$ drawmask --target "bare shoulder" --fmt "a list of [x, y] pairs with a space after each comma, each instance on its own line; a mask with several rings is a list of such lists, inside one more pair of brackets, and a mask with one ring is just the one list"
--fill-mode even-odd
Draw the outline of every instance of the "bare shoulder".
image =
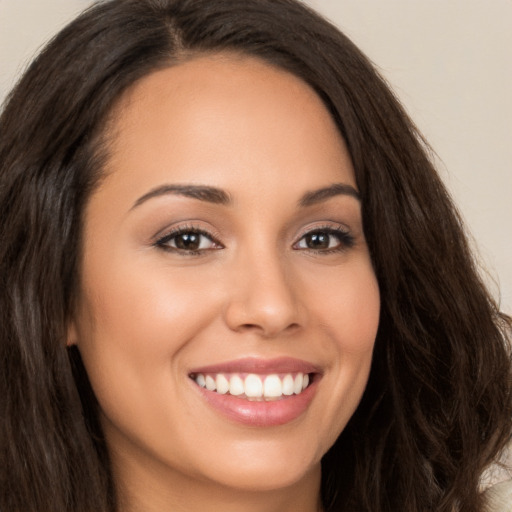
[[503, 481], [488, 488], [484, 494], [487, 500], [486, 512], [512, 512], [512, 479]]
[[487, 501], [486, 512], [512, 512], [512, 442], [510, 442], [497, 462], [486, 471], [482, 478], [482, 488], [485, 489], [484, 494]]

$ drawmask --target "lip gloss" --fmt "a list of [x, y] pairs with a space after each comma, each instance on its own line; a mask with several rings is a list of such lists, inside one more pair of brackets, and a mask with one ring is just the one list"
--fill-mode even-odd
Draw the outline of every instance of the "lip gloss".
[[[259, 427], [268, 427], [282, 425], [292, 421], [304, 413], [315, 396], [321, 373], [317, 366], [303, 360], [287, 357], [268, 359], [250, 357], [206, 366], [192, 370], [189, 375], [197, 390], [208, 405], [221, 414], [231, 420], [245, 425]], [[298, 373], [314, 376], [308, 386], [299, 393], [286, 395], [284, 394], [275, 399], [259, 400], [249, 399], [245, 396], [236, 396], [207, 388], [194, 382], [194, 377], [198, 375], [237, 374], [243, 376], [248, 374], [269, 375], [299, 374]]]
[[315, 394], [317, 386], [317, 382], [313, 381], [307, 388], [297, 395], [286, 396], [274, 401], [254, 401], [226, 394], [222, 394], [202, 388], [194, 384], [197, 390], [208, 404], [219, 413], [236, 422], [250, 426], [261, 427], [268, 427], [282, 425], [292, 421], [305, 412], [312, 400]]

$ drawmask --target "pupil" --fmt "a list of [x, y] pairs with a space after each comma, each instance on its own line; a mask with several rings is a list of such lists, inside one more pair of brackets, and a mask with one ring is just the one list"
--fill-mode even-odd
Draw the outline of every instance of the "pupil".
[[176, 239], [175, 243], [177, 248], [187, 250], [198, 250], [200, 243], [200, 235], [193, 233], [186, 233], [179, 235]]
[[308, 236], [306, 241], [308, 248], [315, 249], [323, 249], [329, 247], [329, 235], [325, 233], [313, 233]]

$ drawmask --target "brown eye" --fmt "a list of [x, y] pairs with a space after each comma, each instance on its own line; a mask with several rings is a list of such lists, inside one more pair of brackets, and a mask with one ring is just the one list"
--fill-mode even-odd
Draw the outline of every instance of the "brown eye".
[[[327, 233], [320, 232], [316, 233], [310, 233], [304, 237], [304, 241], [307, 248], [316, 250], [321, 249], [326, 249], [330, 248], [331, 238], [335, 238]], [[335, 242], [340, 242], [335, 240]]]
[[305, 234], [301, 238], [294, 247], [296, 249], [308, 250], [322, 252], [338, 251], [352, 247], [354, 244], [354, 238], [350, 233], [340, 228], [328, 228], [324, 229], [318, 229]]
[[176, 251], [184, 253], [195, 253], [212, 249], [217, 249], [222, 247], [208, 233], [198, 230], [188, 229], [186, 230], [180, 230], [169, 233], [157, 241], [155, 245], [163, 249], [171, 251]]
[[199, 249], [201, 244], [201, 238], [203, 235], [196, 233], [182, 233], [174, 237], [174, 246], [179, 249], [186, 250], [194, 250], [194, 251]]

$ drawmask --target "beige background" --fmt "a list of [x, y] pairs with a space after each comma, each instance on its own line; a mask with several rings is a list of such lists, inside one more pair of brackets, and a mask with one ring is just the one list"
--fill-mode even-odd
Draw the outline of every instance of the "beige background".
[[[323, 13], [348, 34], [379, 67], [439, 156], [439, 168], [447, 184], [453, 193], [479, 249], [480, 259], [492, 278], [500, 284], [502, 308], [512, 314], [512, 155], [512, 0], [309, 0], [308, 3]], [[38, 48], [66, 22], [92, 2], [88, 0], [0, 0], [0, 100], [5, 96]]]

